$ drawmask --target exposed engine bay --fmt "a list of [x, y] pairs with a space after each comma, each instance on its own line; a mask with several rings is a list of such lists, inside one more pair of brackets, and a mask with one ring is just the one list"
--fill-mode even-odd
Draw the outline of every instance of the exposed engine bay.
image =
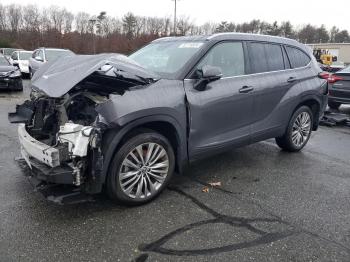
[[[36, 170], [37, 178], [44, 184], [57, 184], [74, 185], [86, 193], [96, 193], [101, 191], [102, 183], [99, 176], [103, 166], [103, 156], [101, 143], [103, 133], [110, 127], [103, 121], [103, 117], [97, 112], [96, 107], [109, 101], [110, 95], [121, 96], [127, 91], [133, 88], [139, 88], [155, 81], [135, 75], [130, 75], [109, 64], [104, 64], [72, 87], [64, 94], [60, 96], [56, 95], [51, 96], [41, 89], [36, 87], [34, 81], [30, 98], [21, 105], [17, 105], [15, 113], [9, 113], [9, 120], [13, 123], [20, 123], [18, 130], [22, 156], [32, 170]], [[52, 89], [57, 88], [52, 85]]]

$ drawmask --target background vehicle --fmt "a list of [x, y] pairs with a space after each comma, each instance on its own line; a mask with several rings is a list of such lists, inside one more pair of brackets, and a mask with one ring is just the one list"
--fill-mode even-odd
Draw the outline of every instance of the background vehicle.
[[2, 55], [0, 55], [0, 89], [22, 90], [23, 90], [23, 88], [20, 70], [16, 67], [11, 65], [9, 61]]
[[286, 151], [295, 152], [301, 150], [309, 140], [312, 130], [316, 130], [327, 103], [327, 81], [319, 77], [320, 69], [309, 48], [293, 40], [276, 37], [246, 34], [225, 33], [211, 36], [179, 37], [159, 39], [127, 57], [121, 55], [71, 56], [62, 58], [50, 64], [35, 74], [32, 80], [33, 91], [30, 100], [17, 107], [17, 112], [9, 115], [10, 122], [20, 123], [18, 131], [24, 159], [33, 170], [33, 177], [45, 183], [73, 185], [74, 189], [88, 194], [99, 193], [104, 186], [112, 199], [131, 204], [142, 204], [156, 197], [167, 184], [175, 170], [181, 172], [184, 166], [196, 160], [211, 156], [220, 152], [274, 137], [278, 145]]
[[345, 64], [344, 63], [340, 61], [335, 61], [337, 62], [334, 62], [330, 65], [326, 67], [326, 71], [332, 73], [338, 72], [338, 71], [343, 69], [345, 68]]
[[19, 51], [14, 51], [11, 56], [10, 59], [10, 63], [15, 66], [17, 66], [20, 70], [22, 74], [29, 74], [29, 60], [32, 55], [33, 52], [31, 51], [27, 51], [21, 50]]
[[11, 55], [13, 52], [18, 50], [22, 50], [23, 49], [11, 48], [0, 48], [0, 53], [3, 55], [9, 60]]
[[313, 50], [313, 54], [315, 57], [317, 62], [321, 63], [328, 66], [332, 65], [332, 63], [337, 61], [337, 56], [332, 55], [328, 50], [322, 49], [315, 49]]
[[29, 60], [29, 72], [31, 76], [45, 63], [49, 61], [51, 61], [63, 56], [68, 56], [73, 55], [75, 54], [71, 51], [67, 49], [47, 48], [42, 47], [33, 51], [32, 57]]
[[341, 104], [350, 104], [350, 66], [347, 67], [329, 76], [328, 80], [329, 86], [328, 104], [330, 108], [334, 109], [338, 109], [339, 108]]

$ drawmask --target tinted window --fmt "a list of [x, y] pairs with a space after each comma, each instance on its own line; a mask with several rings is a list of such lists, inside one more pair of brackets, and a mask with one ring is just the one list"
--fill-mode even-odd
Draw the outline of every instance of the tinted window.
[[310, 60], [311, 60], [308, 55], [307, 55], [302, 51], [296, 48], [286, 46], [287, 55], [288, 55], [291, 66], [293, 68], [303, 67], [309, 64]]
[[245, 67], [243, 47], [241, 42], [227, 42], [223, 43], [220, 43], [214, 46], [205, 56], [198, 65], [196, 69], [201, 69], [205, 65], [209, 65], [222, 68], [221, 69], [224, 78], [225, 77], [236, 76], [245, 74]]
[[273, 71], [283, 70], [285, 69], [282, 50], [280, 45], [275, 44], [259, 43], [249, 43], [249, 49], [252, 73], [259, 73]]
[[265, 44], [261, 43], [250, 43], [249, 46], [249, 50], [251, 66], [252, 73], [256, 73], [267, 72], [269, 71], [267, 62], [267, 58], [265, 50]]
[[270, 44], [265, 44], [265, 49], [267, 58], [267, 62], [269, 70], [269, 71], [273, 71], [284, 70], [284, 64], [282, 51], [280, 45]]

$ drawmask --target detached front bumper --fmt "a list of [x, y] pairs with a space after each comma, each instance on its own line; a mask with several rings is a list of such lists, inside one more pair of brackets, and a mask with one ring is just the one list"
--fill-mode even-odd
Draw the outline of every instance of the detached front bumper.
[[19, 124], [18, 129], [18, 133], [21, 149], [21, 154], [27, 164], [31, 170], [32, 175], [37, 179], [43, 181], [50, 183], [63, 184], [74, 185], [75, 172], [74, 168], [66, 164], [62, 164], [63, 161], [67, 159], [68, 151], [67, 147], [51, 147], [39, 141], [34, 138], [26, 131], [25, 124]]

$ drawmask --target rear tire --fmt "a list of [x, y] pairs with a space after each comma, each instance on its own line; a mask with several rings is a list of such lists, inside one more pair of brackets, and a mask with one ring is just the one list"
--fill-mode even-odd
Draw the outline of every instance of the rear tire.
[[336, 110], [338, 110], [341, 104], [342, 103], [337, 102], [333, 102], [329, 101], [328, 104], [329, 108]]
[[113, 200], [131, 205], [139, 205], [150, 201], [160, 194], [160, 193], [167, 185], [174, 171], [175, 163], [175, 157], [173, 149], [167, 138], [156, 132], [150, 130], [135, 135], [127, 140], [117, 151], [112, 161], [106, 181], [106, 187], [109, 197]]
[[290, 120], [286, 131], [284, 135], [280, 137], [275, 138], [277, 145], [284, 150], [291, 152], [297, 152], [301, 150], [307, 143], [311, 135], [312, 129], [313, 118], [313, 114], [310, 108], [306, 106], [301, 106], [295, 111]]

